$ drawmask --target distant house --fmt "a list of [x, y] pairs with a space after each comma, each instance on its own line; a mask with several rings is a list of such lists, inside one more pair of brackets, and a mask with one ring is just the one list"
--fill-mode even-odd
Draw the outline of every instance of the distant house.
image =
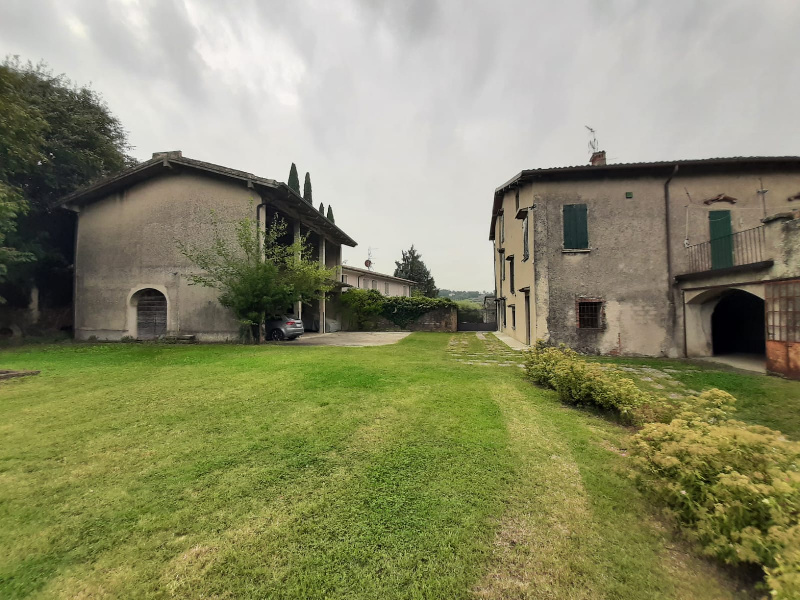
[[[222, 219], [233, 222], [250, 215], [263, 226], [277, 214], [288, 223], [287, 243], [297, 234], [306, 235], [320, 262], [331, 268], [341, 266], [341, 245], [356, 246], [355, 242], [285, 184], [226, 167], [186, 158], [179, 152], [154, 153], [152, 159], [81, 190], [59, 201], [61, 206], [78, 214], [75, 266], [75, 338], [117, 340], [125, 336], [149, 340], [164, 335], [191, 334], [204, 341], [236, 340], [241, 327], [230, 311], [219, 304], [217, 290], [189, 284], [185, 276], [195, 269], [177, 249], [176, 240], [208, 241], [212, 233], [212, 209]], [[330, 299], [320, 298], [304, 306], [287, 307], [313, 328], [329, 332], [339, 319], [335, 292]]]
[[768, 370], [800, 378], [800, 157], [727, 158], [650, 163], [606, 164], [604, 152], [597, 152], [588, 166], [524, 170], [495, 190], [489, 234], [493, 244], [498, 328], [526, 344], [540, 338], [592, 353], [656, 356], [699, 357], [730, 353], [746, 353], [765, 356]]
[[382, 295], [389, 296], [410, 296], [412, 286], [417, 285], [413, 281], [347, 265], [343, 265], [341, 269], [342, 273], [341, 279], [342, 283], [345, 288], [352, 287], [364, 289], [373, 289], [379, 291]]

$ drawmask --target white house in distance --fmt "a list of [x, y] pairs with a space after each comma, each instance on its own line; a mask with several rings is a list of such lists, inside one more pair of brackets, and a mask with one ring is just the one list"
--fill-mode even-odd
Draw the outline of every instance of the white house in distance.
[[410, 296], [411, 286], [415, 285], [415, 282], [409, 280], [388, 275], [361, 268], [354, 267], [347, 265], [341, 265], [342, 272], [341, 279], [346, 289], [349, 287], [365, 289], [373, 289], [379, 291], [382, 295], [389, 296]]

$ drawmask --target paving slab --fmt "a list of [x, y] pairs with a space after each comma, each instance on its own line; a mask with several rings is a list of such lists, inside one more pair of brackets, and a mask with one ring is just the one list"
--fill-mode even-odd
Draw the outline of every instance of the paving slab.
[[349, 346], [353, 347], [378, 346], [393, 344], [408, 336], [412, 332], [337, 332], [333, 333], [307, 333], [293, 341], [275, 342], [270, 343], [295, 346]]

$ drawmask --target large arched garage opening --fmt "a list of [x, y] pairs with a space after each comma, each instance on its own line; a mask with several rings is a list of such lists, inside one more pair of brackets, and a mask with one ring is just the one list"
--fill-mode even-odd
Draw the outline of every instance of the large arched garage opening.
[[720, 298], [715, 307], [711, 317], [713, 354], [720, 355], [739, 353], [748, 354], [765, 355], [765, 305], [764, 300], [753, 294], [740, 290], [731, 290]]
[[155, 339], [166, 334], [167, 330], [167, 298], [162, 292], [151, 288], [146, 288], [136, 292], [131, 298], [131, 304], [135, 308], [136, 334], [137, 339]]

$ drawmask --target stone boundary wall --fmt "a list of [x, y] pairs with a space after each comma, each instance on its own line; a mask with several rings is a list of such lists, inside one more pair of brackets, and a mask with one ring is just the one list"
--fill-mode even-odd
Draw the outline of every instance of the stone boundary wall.
[[[384, 317], [378, 317], [373, 326], [364, 328], [363, 331], [399, 331], [403, 330], [412, 331], [441, 332], [456, 332], [458, 328], [456, 307], [437, 309], [428, 312], [422, 315], [403, 329], [400, 328]], [[347, 327], [342, 330], [355, 331], [359, 330], [354, 324], [348, 323]]]

